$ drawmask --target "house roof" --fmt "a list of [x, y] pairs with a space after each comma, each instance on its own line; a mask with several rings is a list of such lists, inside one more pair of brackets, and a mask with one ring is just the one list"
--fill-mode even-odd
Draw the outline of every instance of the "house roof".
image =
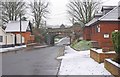
[[[1, 32], [2, 30], [2, 35], [13, 35], [12, 33], [6, 33], [4, 29], [1, 27], [0, 28], [0, 34], [1, 36]], [[3, 33], [4, 33], [5, 34], [3, 34]]]
[[[6, 24], [6, 28], [5, 31], [8, 32], [20, 32], [20, 21], [10, 21], [10, 22]], [[28, 24], [29, 26], [29, 21], [21, 21], [21, 29], [22, 27], [21, 32], [26, 32], [29, 28]]]
[[5, 33], [5, 32], [0, 25], [0, 30]]
[[120, 21], [118, 18], [118, 7], [115, 7], [115, 8], [103, 16], [98, 19], [100, 21]]
[[89, 26], [93, 24], [98, 21], [120, 21], [120, 19], [118, 19], [118, 7], [115, 7], [114, 9], [104, 15], [100, 17], [101, 16], [93, 18], [91, 21], [86, 24], [86, 26]]
[[98, 20], [102, 15], [100, 12], [99, 14], [95, 14], [95, 17], [89, 22], [84, 26], [89, 26], [93, 24], [98, 21]]
[[93, 18], [92, 20], [86, 24], [85, 25], [85, 26], [89, 26], [98, 21], [99, 18], [97, 17]]
[[106, 10], [111, 10], [117, 6], [103, 6], [101, 10], [101, 11]]

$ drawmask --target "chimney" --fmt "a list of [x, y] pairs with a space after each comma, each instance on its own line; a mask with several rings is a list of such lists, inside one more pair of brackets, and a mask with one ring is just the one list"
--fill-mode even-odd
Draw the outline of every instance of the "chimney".
[[110, 11], [117, 6], [103, 6], [101, 11], [103, 12], [103, 16], [104, 15]]

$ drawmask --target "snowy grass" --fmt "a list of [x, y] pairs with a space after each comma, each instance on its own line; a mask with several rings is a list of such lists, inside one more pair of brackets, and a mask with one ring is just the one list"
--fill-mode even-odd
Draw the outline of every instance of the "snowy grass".
[[54, 40], [56, 44], [61, 38], [57, 38], [57, 36]]
[[102, 63], [100, 64], [96, 62], [92, 59], [90, 57], [90, 50], [87, 50], [83, 52], [81, 51], [82, 52], [78, 52], [72, 49], [71, 47], [67, 46], [66, 45], [65, 55], [60, 57], [58, 57], [58, 59], [62, 59], [61, 67], [60, 68], [59, 75], [102, 75], [102, 77], [105, 75], [112, 75], [104, 68], [104, 64]]
[[89, 50], [92, 46], [90, 42], [88, 41], [83, 40], [78, 42], [76, 41], [70, 46], [76, 50], [80, 51]]

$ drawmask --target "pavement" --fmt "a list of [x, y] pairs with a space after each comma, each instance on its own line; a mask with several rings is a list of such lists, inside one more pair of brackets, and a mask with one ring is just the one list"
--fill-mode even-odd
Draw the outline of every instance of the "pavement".
[[89, 77], [88, 75], [92, 76], [93, 77], [113, 77], [110, 72], [105, 69], [104, 67], [104, 63], [102, 63], [100, 64], [95, 61], [91, 58], [90, 57], [90, 50], [82, 51], [77, 51], [73, 49], [69, 46], [66, 46], [65, 49], [64, 56], [59, 57], [56, 59], [62, 59], [61, 65], [58, 75], [79, 75], [77, 76], [82, 75], [86, 75], [85, 77]]

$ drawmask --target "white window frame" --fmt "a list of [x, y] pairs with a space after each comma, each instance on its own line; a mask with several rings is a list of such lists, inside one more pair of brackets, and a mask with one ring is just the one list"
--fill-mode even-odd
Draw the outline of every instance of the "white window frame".
[[110, 38], [110, 34], [109, 33], [105, 33], [104, 36], [105, 40], [106, 39]]
[[100, 32], [101, 31], [100, 27], [100, 23], [97, 27], [97, 31]]

